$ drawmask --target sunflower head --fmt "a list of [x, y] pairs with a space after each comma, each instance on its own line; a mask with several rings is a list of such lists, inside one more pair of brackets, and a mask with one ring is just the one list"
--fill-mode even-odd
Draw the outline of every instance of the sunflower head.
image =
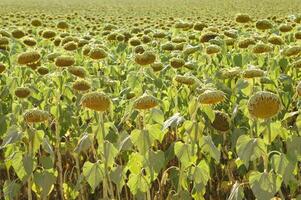
[[281, 108], [281, 103], [279, 97], [273, 93], [265, 91], [261, 91], [252, 95], [248, 102], [248, 108], [249, 112], [252, 116], [256, 118], [267, 119], [273, 117], [277, 115]]

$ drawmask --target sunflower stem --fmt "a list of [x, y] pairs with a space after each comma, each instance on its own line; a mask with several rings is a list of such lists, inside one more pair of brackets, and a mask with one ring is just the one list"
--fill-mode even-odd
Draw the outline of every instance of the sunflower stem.
[[[32, 135], [32, 134], [30, 130], [28, 130], [29, 143], [28, 144], [28, 156], [31, 158], [33, 158], [33, 154], [32, 145], [33, 143], [32, 138], [33, 140]], [[32, 185], [32, 175], [30, 174], [27, 181], [28, 189], [27, 187], [27, 192], [28, 200], [32, 200], [32, 189], [31, 191]]]
[[63, 92], [63, 82], [62, 71], [59, 72], [61, 73], [59, 76], [59, 85], [57, 97], [57, 117], [55, 133], [56, 138], [56, 142], [55, 147], [57, 159], [57, 164], [56, 162], [58, 173], [59, 188], [60, 196], [61, 200], [64, 200], [63, 178], [62, 157], [60, 151], [60, 141], [61, 143], [60, 134], [60, 125], [61, 109], [60, 99]]
[[104, 168], [105, 176], [103, 182], [103, 191], [104, 199], [108, 199], [108, 190], [112, 199], [114, 196], [114, 194], [111, 183], [109, 176], [108, 169], [108, 165], [106, 157], [107, 153], [107, 152], [105, 144], [105, 130], [104, 125], [103, 112], [100, 112], [99, 115], [100, 126], [102, 135], [103, 143], [103, 158]]

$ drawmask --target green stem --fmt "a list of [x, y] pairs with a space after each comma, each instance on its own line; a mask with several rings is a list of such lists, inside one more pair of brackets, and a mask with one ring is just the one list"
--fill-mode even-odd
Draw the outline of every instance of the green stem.
[[[76, 162], [76, 166], [78, 177], [79, 180], [81, 174], [80, 170], [79, 159], [79, 155], [76, 155], [75, 158]], [[84, 190], [82, 185], [80, 185], [80, 198], [81, 200], [85, 200]]]
[[268, 140], [270, 146], [272, 142], [271, 133], [271, 126], [270, 119], [268, 119], [267, 122], [268, 136]]
[[61, 110], [60, 97], [62, 94], [63, 86], [63, 82], [62, 71], [59, 77], [59, 85], [57, 97], [57, 113], [56, 130], [55, 134], [56, 138], [56, 145], [55, 150], [56, 148], [57, 161], [56, 166], [57, 164], [59, 182], [59, 186], [60, 196], [61, 200], [64, 200], [63, 180], [63, 173], [62, 162], [62, 158], [60, 150], [60, 140], [61, 142], [60, 135], [60, 122]]
[[114, 196], [114, 194], [111, 183], [109, 176], [108, 169], [108, 165], [106, 157], [107, 153], [107, 151], [105, 147], [105, 130], [104, 125], [103, 112], [100, 112], [99, 115], [100, 126], [102, 135], [103, 143], [103, 158], [104, 168], [105, 176], [103, 182], [103, 186], [104, 198], [107, 199], [108, 197], [108, 190], [110, 193], [112, 199]]
[[179, 194], [181, 192], [182, 188], [181, 186], [182, 178], [184, 170], [181, 164], [180, 166], [180, 171], [178, 184], [177, 193]]
[[[32, 185], [32, 176], [31, 173], [27, 181], [28, 189], [27, 187], [28, 191], [27, 192], [28, 200], [32, 200], [32, 189], [31, 191]], [[30, 131], [28, 131], [29, 140], [28, 149], [28, 156], [31, 158], [33, 158], [32, 143], [33, 143], [32, 138], [33, 140], [32, 135]]]

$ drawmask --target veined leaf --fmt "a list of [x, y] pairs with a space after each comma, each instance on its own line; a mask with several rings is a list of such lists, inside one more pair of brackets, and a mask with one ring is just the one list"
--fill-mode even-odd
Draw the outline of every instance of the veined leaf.
[[265, 156], [267, 153], [266, 146], [263, 140], [259, 138], [251, 138], [247, 135], [243, 135], [239, 137], [237, 141], [236, 150], [239, 157], [244, 163], [247, 168], [248, 168], [249, 164], [249, 161], [252, 161], [262, 156]]
[[100, 184], [103, 179], [104, 175], [104, 165], [99, 163], [100, 162], [93, 163], [86, 161], [83, 167], [83, 175], [89, 184], [92, 189], [92, 193], [94, 193], [96, 187]]

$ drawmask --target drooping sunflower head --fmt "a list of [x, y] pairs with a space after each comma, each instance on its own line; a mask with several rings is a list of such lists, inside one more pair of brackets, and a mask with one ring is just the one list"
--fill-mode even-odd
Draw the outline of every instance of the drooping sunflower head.
[[175, 80], [176, 81], [179, 83], [187, 85], [193, 85], [195, 83], [195, 79], [191, 76], [187, 75], [176, 75]]
[[99, 111], [101, 112], [105, 111], [110, 107], [111, 103], [110, 98], [105, 94], [101, 92], [89, 92], [91, 93], [87, 93], [82, 97], [81, 102], [81, 104], [82, 106], [90, 109], [95, 111]]
[[146, 109], [150, 109], [158, 105], [158, 100], [154, 97], [145, 93], [143, 95], [139, 97], [134, 101], [134, 105], [133, 105], [135, 109], [140, 109], [138, 110], [143, 109], [141, 110]]
[[41, 57], [40, 53], [35, 51], [29, 51], [31, 52], [26, 52], [19, 54], [19, 55], [17, 60], [18, 64], [23, 65], [25, 65], [37, 62]]
[[18, 98], [26, 98], [30, 96], [31, 92], [31, 90], [27, 87], [18, 87], [17, 89], [16, 87], [15, 94]]
[[72, 87], [74, 90], [81, 91], [86, 91], [90, 89], [91, 87], [90, 83], [83, 79], [79, 79], [81, 80], [77, 80], [73, 83]]
[[24, 117], [25, 122], [30, 123], [38, 123], [43, 122], [49, 119], [50, 116], [48, 112], [42, 110], [36, 109], [31, 109], [26, 111], [25, 110]]
[[249, 112], [253, 117], [263, 119], [267, 119], [273, 117], [277, 115], [281, 108], [281, 102], [278, 96], [273, 93], [266, 91], [261, 91], [252, 95], [248, 102], [248, 108]]
[[222, 91], [214, 89], [208, 89], [206, 90], [200, 95], [198, 99], [201, 104], [216, 104], [221, 102], [225, 99], [225, 95]]
[[215, 111], [215, 116], [214, 120], [211, 124], [213, 128], [219, 131], [224, 132], [228, 131], [230, 128], [230, 119], [228, 115], [228, 114], [225, 113], [220, 111]]

